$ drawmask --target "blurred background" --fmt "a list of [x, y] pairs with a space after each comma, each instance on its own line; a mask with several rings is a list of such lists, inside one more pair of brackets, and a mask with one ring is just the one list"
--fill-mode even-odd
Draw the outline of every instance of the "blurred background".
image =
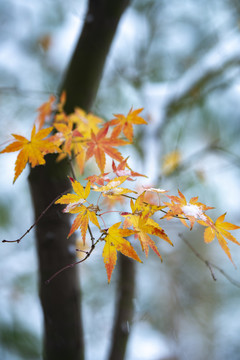
[[[144, 107], [143, 116], [150, 124], [137, 130], [134, 148], [125, 150], [133, 169], [149, 176], [145, 184], [166, 189], [176, 195], [179, 188], [188, 199], [197, 195], [200, 201], [216, 208], [208, 214], [215, 219], [227, 211], [226, 221], [240, 225], [240, 185], [239, 181], [240, 169], [240, 3], [236, 0], [193, 1], [135, 0], [123, 16], [110, 53], [93, 111], [109, 121], [117, 113], [125, 114], [132, 108]], [[160, 221], [175, 246], [171, 249], [160, 241], [158, 247], [163, 257], [163, 263], [151, 252], [143, 264], [137, 264], [137, 289], [135, 301], [135, 314], [126, 359], [130, 360], [211, 359], [239, 359], [240, 312], [239, 307], [240, 288], [234, 285], [219, 272], [213, 269], [217, 281], [213, 281], [210, 271], [196, 256], [178, 235], [183, 235], [203, 258], [217, 264], [233, 279], [240, 282], [240, 249], [234, 244], [229, 244], [237, 270], [233, 266], [216, 241], [208, 245], [203, 243], [203, 229], [197, 228], [190, 232], [177, 222]], [[85, 0], [54, 1], [0, 0], [0, 141], [2, 149], [12, 132], [28, 136], [37, 114], [36, 110], [52, 93], [56, 93], [80, 32], [87, 4]], [[33, 230], [20, 244], [0, 244], [0, 358], [8, 360], [41, 359], [42, 317], [38, 294], [37, 260], [35, 251]], [[113, 315], [116, 274], [108, 286], [100, 249], [81, 265], [82, 274], [83, 312], [87, 350], [87, 360], [104, 359], [108, 349]], [[15, 239], [22, 235], [33, 222], [32, 206], [27, 180], [28, 168], [12, 186], [16, 154], [3, 154], [0, 158], [0, 215], [1, 239]], [[239, 240], [239, 231], [234, 234]]]

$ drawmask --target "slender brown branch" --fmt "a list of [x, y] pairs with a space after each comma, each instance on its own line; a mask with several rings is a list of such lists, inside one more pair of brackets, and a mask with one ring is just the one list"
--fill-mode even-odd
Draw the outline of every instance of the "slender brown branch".
[[[56, 201], [63, 195], [71, 190], [71, 188], [70, 188], [63, 192], [54, 199], [42, 212], [37, 219], [26, 231], [22, 236], [17, 239], [13, 240], [7, 240], [5, 239], [1, 241], [4, 243], [16, 243], [14, 242], [20, 243], [21, 240], [36, 226], [41, 219]], [[75, 180], [76, 178], [73, 167], [71, 161], [72, 160], [69, 160], [69, 164], [70, 164], [73, 177], [74, 177]], [[94, 240], [94, 238], [91, 231], [90, 227], [88, 225], [88, 229], [91, 237], [92, 243]], [[123, 194], [122, 196], [135, 200], [137, 199], [133, 197]], [[99, 215], [99, 216], [103, 215], [108, 212], [106, 212]], [[167, 212], [161, 209], [162, 212], [167, 213]], [[117, 212], [121, 213], [121, 211], [114, 211]], [[179, 218], [181, 217], [177, 216], [175, 217]]]
[[94, 237], [91, 230], [90, 226], [88, 224], [88, 230], [91, 238], [92, 246], [95, 246], [94, 243], [95, 238]]
[[8, 243], [13, 243], [15, 242], [20, 243], [21, 240], [36, 226], [41, 219], [51, 207], [60, 197], [72, 189], [69, 189], [63, 192], [59, 195], [53, 200], [50, 203], [42, 212], [36, 220], [27, 230], [21, 237], [15, 240], [5, 240], [7, 239], [2, 240], [3, 243], [7, 242]]
[[47, 280], [45, 282], [46, 286], [47, 285], [56, 277], [61, 273], [66, 270], [72, 268], [77, 265], [85, 261], [91, 254], [95, 248], [97, 243], [101, 240], [102, 234], [99, 239], [94, 243], [92, 243], [92, 245], [89, 251], [84, 251], [77, 249], [76, 250], [76, 251], [80, 251], [85, 253], [87, 255], [82, 259], [73, 263], [69, 264], [65, 266], [55, 273]]
[[211, 262], [205, 259], [180, 233], [179, 236], [183, 241], [191, 250], [195, 255], [198, 258], [207, 266], [209, 270], [214, 281], [217, 281], [217, 279], [213, 271], [213, 268], [219, 271], [230, 283], [239, 288], [240, 288], [240, 282], [237, 281], [227, 274], [223, 269]]
[[26, 89], [15, 86], [1, 86], [0, 89], [0, 93], [4, 92], [6, 93], [11, 92], [21, 96], [31, 95], [33, 94], [37, 94], [50, 95], [56, 93], [56, 91], [52, 91], [41, 89]]

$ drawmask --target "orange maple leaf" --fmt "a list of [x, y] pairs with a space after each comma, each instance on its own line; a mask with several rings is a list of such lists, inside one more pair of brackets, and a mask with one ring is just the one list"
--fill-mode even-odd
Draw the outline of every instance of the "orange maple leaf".
[[110, 282], [112, 273], [116, 263], [117, 259], [117, 251], [120, 251], [124, 255], [129, 257], [137, 261], [141, 262], [141, 261], [133, 247], [128, 240], [124, 239], [127, 237], [135, 233], [135, 231], [127, 229], [119, 229], [121, 222], [120, 222], [113, 225], [107, 230], [105, 238], [104, 237], [105, 244], [102, 255], [103, 255], [105, 266], [107, 273], [108, 278], [108, 282]]
[[122, 161], [116, 167], [116, 165], [113, 159], [112, 164], [112, 168], [114, 173], [118, 176], [124, 176], [129, 175], [128, 181], [133, 181], [133, 179], [129, 176], [136, 177], [146, 177], [147, 179], [147, 176], [136, 172], [131, 169], [128, 165], [127, 163], [128, 157]]
[[60, 100], [58, 104], [57, 105], [57, 109], [59, 113], [64, 113], [64, 108], [66, 101], [66, 93], [67, 92], [63, 91], [60, 97]]
[[155, 243], [148, 234], [157, 236], [168, 242], [169, 244], [173, 246], [172, 242], [170, 240], [165, 232], [153, 219], [144, 217], [141, 215], [137, 215], [122, 213], [125, 218], [124, 224], [124, 228], [129, 228], [131, 225], [136, 232], [135, 236], [140, 242], [142, 249], [145, 253], [146, 257], [148, 256], [149, 246], [161, 259], [161, 256], [157, 248]]
[[233, 230], [240, 229], [240, 226], [235, 225], [231, 223], [227, 222], [224, 221], [226, 214], [225, 212], [224, 214], [218, 217], [215, 223], [210, 223], [210, 225], [204, 221], [199, 220], [198, 222], [202, 225], [207, 227], [204, 232], [204, 240], [207, 244], [213, 241], [216, 236], [218, 240], [220, 245], [231, 261], [233, 264], [233, 262], [229, 248], [226, 239], [233, 242], [238, 245], [240, 245], [240, 243], [236, 239], [228, 230]]
[[109, 122], [110, 126], [115, 125], [120, 129], [120, 132], [122, 130], [127, 139], [132, 142], [133, 136], [133, 124], [147, 124], [147, 122], [141, 117], [137, 115], [142, 112], [143, 108], [138, 109], [134, 110], [131, 108], [127, 116], [125, 116], [121, 114], [114, 114], [115, 118]]
[[109, 129], [109, 124], [106, 124], [96, 135], [92, 130], [91, 136], [91, 140], [87, 142], [87, 147], [86, 160], [94, 156], [97, 164], [101, 172], [103, 173], [105, 168], [106, 160], [105, 153], [114, 159], [120, 162], [124, 159], [121, 154], [118, 150], [113, 147], [120, 146], [128, 144], [128, 142], [118, 138], [119, 132], [113, 131], [109, 138], [106, 137]]
[[82, 238], [83, 240], [83, 244], [85, 244], [86, 235], [89, 222], [90, 221], [96, 226], [100, 229], [100, 226], [96, 215], [96, 211], [99, 210], [92, 204], [87, 207], [83, 205], [77, 206], [70, 210], [69, 209], [69, 213], [76, 214], [78, 214], [73, 223], [69, 233], [68, 238], [79, 228], [81, 229]]
[[63, 159], [67, 156], [71, 157], [73, 151], [73, 156], [75, 159], [81, 174], [83, 173], [86, 159], [86, 155], [85, 144], [89, 139], [85, 138], [81, 132], [79, 132], [79, 129], [75, 127], [74, 123], [67, 116], [62, 113], [63, 117], [63, 121], [59, 120], [54, 122], [54, 126], [57, 131], [58, 132], [49, 139], [57, 144], [62, 144], [62, 153], [58, 156], [57, 161], [61, 161]]
[[49, 98], [49, 100], [41, 105], [37, 110], [39, 112], [37, 120], [39, 130], [40, 129], [43, 127], [43, 126], [45, 122], [49, 117], [52, 113], [54, 109], [54, 104], [56, 100], [55, 96], [51, 95]]
[[104, 185], [105, 182], [109, 182], [110, 180], [109, 176], [108, 178], [109, 173], [105, 173], [98, 175], [93, 175], [89, 176], [84, 180], [89, 180], [93, 186], [93, 188], [95, 188], [97, 187], [93, 184], [95, 183], [101, 186], [105, 186]]
[[31, 134], [31, 141], [24, 137], [16, 134], [12, 134], [12, 135], [16, 141], [14, 141], [5, 148], [1, 153], [8, 153], [18, 151], [20, 150], [15, 163], [15, 174], [13, 183], [14, 183], [25, 167], [28, 161], [31, 165], [31, 167], [35, 167], [37, 165], [41, 165], [45, 164], [44, 154], [45, 155], [49, 153], [62, 152], [57, 145], [48, 141], [48, 139], [43, 139], [49, 135], [53, 128], [53, 127], [39, 130], [36, 134], [36, 128], [34, 124]]
[[[62, 149], [63, 153], [63, 154], [61, 155], [66, 156], [67, 153], [70, 157], [71, 155], [72, 145], [72, 141], [74, 136], [73, 123], [69, 121], [67, 124], [63, 123], [54, 123], [54, 126], [57, 131], [56, 137], [57, 138], [63, 143]], [[81, 136], [81, 134], [76, 134], [79, 136]]]
[[188, 219], [190, 222], [190, 228], [191, 230], [197, 219], [205, 221], [209, 224], [209, 220], [210, 218], [205, 215], [205, 211], [213, 208], [206, 205], [202, 203], [198, 202], [198, 197], [192, 197], [188, 203], [183, 194], [178, 190], [179, 196], [173, 196], [165, 195], [171, 199], [171, 203], [165, 201], [164, 204], [170, 209], [163, 218], [170, 219], [174, 217], [178, 217], [185, 226], [188, 227], [185, 219]]

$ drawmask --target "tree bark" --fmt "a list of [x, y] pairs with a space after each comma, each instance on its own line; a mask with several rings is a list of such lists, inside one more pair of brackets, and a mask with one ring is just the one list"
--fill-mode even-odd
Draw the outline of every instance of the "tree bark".
[[131, 0], [90, 0], [87, 14], [85, 19], [85, 23], [82, 31], [69, 67], [62, 85], [62, 90], [66, 91], [68, 99], [65, 109], [68, 112], [72, 112], [76, 106], [80, 106], [87, 111], [91, 108], [93, 101], [91, 100], [95, 98], [102, 75], [103, 70], [111, 44], [117, 28], [120, 18], [122, 14], [129, 4]]
[[121, 255], [119, 257], [119, 276], [117, 294], [117, 298], [115, 310], [115, 318], [111, 344], [108, 360], [123, 360], [125, 356], [133, 315], [134, 310], [134, 306], [133, 302], [135, 286], [135, 268], [134, 261], [125, 256]]
[[[59, 206], [52, 206], [36, 226], [37, 251], [39, 263], [39, 276], [40, 298], [43, 310], [44, 320], [44, 360], [84, 360], [84, 346], [81, 313], [81, 298], [79, 289], [78, 270], [74, 267], [63, 272], [48, 285], [44, 284], [46, 280], [58, 270], [75, 261], [75, 254], [74, 237], [67, 239], [70, 228], [69, 217], [62, 214]], [[65, 111], [70, 114], [77, 105], [87, 111], [91, 108], [95, 98], [109, 50], [121, 16], [130, 0], [89, 0], [89, 5], [83, 29], [64, 79], [60, 88], [60, 93], [65, 89], [67, 96]], [[47, 155], [46, 160], [46, 165], [31, 169], [29, 180], [36, 219], [51, 202], [56, 197], [69, 188], [67, 177], [69, 170], [66, 161], [55, 163], [55, 155]]]
[[[75, 255], [74, 236], [67, 240], [67, 236], [70, 229], [69, 217], [62, 213], [60, 206], [52, 206], [39, 222], [36, 228], [37, 248], [39, 267], [39, 278], [40, 296], [44, 317], [44, 359], [49, 360], [62, 360], [66, 359], [75, 360], [84, 359], [84, 353], [83, 334], [80, 307], [80, 297], [78, 273], [76, 267], [63, 272], [54, 279], [50, 284], [46, 285], [45, 281], [61, 268], [75, 261]], [[55, 156], [49, 155], [45, 167], [37, 167], [31, 170], [29, 178], [36, 219], [45, 208], [62, 192], [71, 186], [66, 178], [67, 168], [67, 163], [63, 162], [56, 165]]]

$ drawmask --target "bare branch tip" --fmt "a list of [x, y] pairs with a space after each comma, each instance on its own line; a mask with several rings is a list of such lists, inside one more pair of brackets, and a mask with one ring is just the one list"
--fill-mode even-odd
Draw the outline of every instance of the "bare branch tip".
[[16, 243], [14, 242], [19, 243], [21, 241], [21, 237], [20, 239], [14, 240], [5, 240], [7, 239], [2, 240], [2, 243]]

